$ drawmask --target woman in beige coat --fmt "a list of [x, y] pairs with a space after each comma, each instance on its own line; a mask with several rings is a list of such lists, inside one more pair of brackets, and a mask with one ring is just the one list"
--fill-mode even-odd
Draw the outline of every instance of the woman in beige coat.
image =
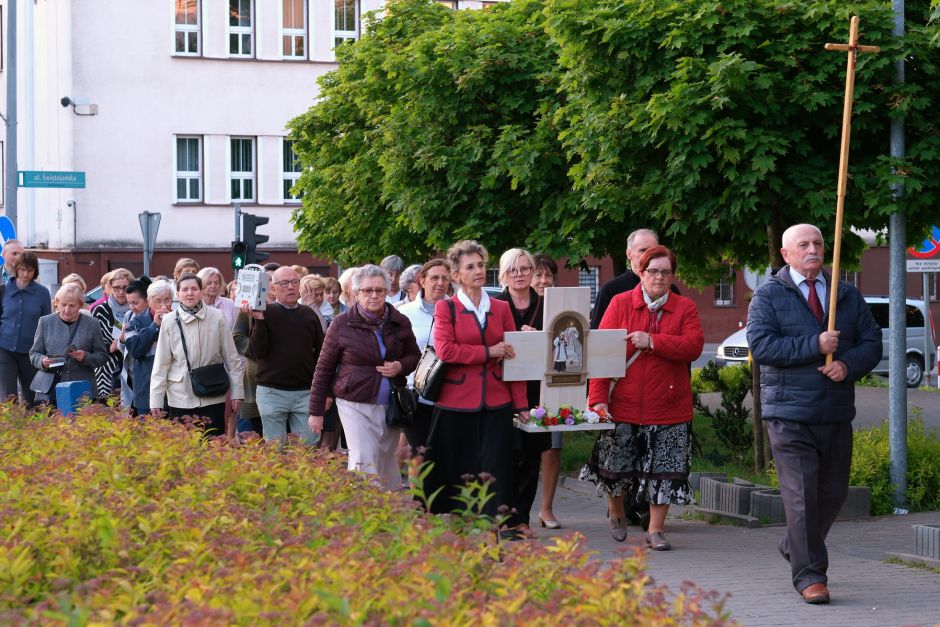
[[[151, 408], [162, 408], [166, 398], [170, 417], [197, 415], [209, 420], [206, 431], [210, 435], [225, 434], [233, 438], [235, 434], [235, 419], [225, 419], [225, 394], [215, 397], [199, 397], [194, 394], [190, 380], [189, 369], [223, 362], [229, 376], [232, 408], [231, 416], [237, 415], [243, 398], [243, 362], [236, 350], [229, 326], [221, 312], [202, 303], [202, 283], [195, 274], [185, 273], [175, 282], [179, 299], [179, 308], [164, 317], [156, 349], [150, 391]], [[181, 337], [184, 332], [188, 362]]]

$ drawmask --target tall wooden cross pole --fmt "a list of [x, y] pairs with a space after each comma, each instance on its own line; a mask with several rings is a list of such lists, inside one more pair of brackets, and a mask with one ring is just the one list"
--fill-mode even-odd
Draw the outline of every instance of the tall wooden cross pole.
[[[826, 50], [847, 52], [847, 67], [838, 180], [836, 216], [832, 262], [832, 284], [830, 288], [828, 327], [829, 332], [835, 330], [836, 316], [837, 287], [840, 274], [840, 261], [845, 197], [847, 184], [849, 151], [851, 130], [851, 121], [854, 91], [856, 61], [859, 52], [872, 53], [881, 52], [878, 46], [862, 46], [858, 44], [859, 16], [852, 16], [850, 23], [849, 44], [836, 44], [828, 43], [824, 46]], [[826, 356], [827, 365], [832, 362], [832, 353]]]

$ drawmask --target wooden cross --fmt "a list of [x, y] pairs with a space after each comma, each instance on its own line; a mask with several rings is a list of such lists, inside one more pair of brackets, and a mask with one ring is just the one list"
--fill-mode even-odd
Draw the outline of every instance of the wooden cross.
[[[832, 284], [830, 288], [828, 327], [829, 332], [835, 330], [836, 315], [837, 288], [840, 272], [840, 261], [845, 197], [847, 184], [849, 150], [851, 130], [851, 121], [854, 91], [856, 61], [859, 52], [870, 53], [880, 53], [880, 48], [876, 46], [863, 46], [858, 44], [859, 16], [851, 17], [849, 44], [840, 44], [826, 43], [824, 47], [827, 50], [847, 52], [847, 68], [843, 115], [840, 157], [838, 179], [836, 217], [832, 262]], [[832, 353], [826, 356], [827, 365], [832, 362]]]
[[626, 357], [625, 330], [590, 330], [588, 316], [590, 308], [590, 289], [586, 287], [554, 288], [545, 289], [544, 322], [543, 331], [509, 332], [505, 334], [505, 341], [514, 347], [515, 358], [503, 362], [503, 379], [507, 381], [541, 380], [541, 405], [555, 411], [565, 404], [578, 409], [585, 406], [587, 378], [614, 378], [624, 376]]

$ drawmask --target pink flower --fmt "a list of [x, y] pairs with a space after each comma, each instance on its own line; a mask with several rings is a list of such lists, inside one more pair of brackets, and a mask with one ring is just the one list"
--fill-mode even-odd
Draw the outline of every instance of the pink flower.
[[532, 410], [531, 413], [532, 416], [537, 419], [541, 419], [545, 417], [547, 411], [543, 407], [538, 406]]

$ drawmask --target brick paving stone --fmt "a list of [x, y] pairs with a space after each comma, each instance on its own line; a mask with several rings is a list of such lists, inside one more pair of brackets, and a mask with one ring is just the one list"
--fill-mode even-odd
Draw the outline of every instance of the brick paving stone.
[[[726, 606], [732, 618], [746, 625], [845, 625], [856, 627], [871, 625], [940, 625], [940, 574], [928, 570], [883, 562], [887, 551], [909, 553], [913, 547], [912, 524], [940, 524], [940, 511], [835, 523], [827, 542], [830, 553], [829, 586], [834, 600], [827, 606], [811, 606], [804, 604], [790, 582], [790, 570], [775, 548], [785, 529], [779, 525], [752, 529], [672, 517], [667, 522], [666, 533], [674, 548], [669, 552], [648, 552], [642, 529], [631, 525], [627, 542], [621, 545], [612, 539], [605, 516], [606, 501], [593, 496], [592, 487], [567, 477], [556, 495], [554, 511], [566, 528], [559, 531], [537, 530], [540, 540], [574, 532], [582, 534], [598, 559], [617, 560], [627, 551], [638, 550], [646, 554], [649, 575], [676, 591], [684, 581], [692, 581], [701, 588], [730, 594]], [[533, 522], [538, 521], [535, 508]]]

